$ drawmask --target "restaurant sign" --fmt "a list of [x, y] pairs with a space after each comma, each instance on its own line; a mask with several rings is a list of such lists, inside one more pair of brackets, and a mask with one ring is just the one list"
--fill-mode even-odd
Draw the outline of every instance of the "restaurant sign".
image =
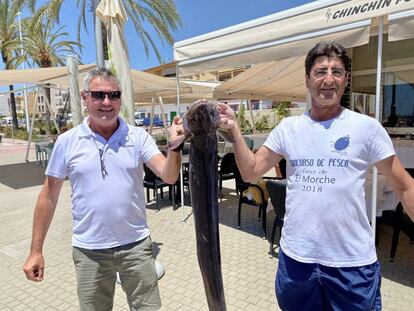
[[325, 14], [327, 23], [333, 25], [344, 24], [348, 23], [393, 13], [414, 9], [414, 0], [378, 0], [374, 1], [360, 0], [358, 1], [350, 1], [327, 8]]

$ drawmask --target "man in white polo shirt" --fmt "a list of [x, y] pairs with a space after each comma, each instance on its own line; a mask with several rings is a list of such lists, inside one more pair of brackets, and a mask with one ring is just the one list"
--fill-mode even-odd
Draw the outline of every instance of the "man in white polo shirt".
[[170, 151], [166, 157], [160, 152], [151, 136], [143, 129], [129, 125], [118, 116], [121, 106], [121, 92], [119, 80], [107, 69], [99, 67], [85, 77], [82, 94], [89, 115], [82, 124], [64, 133], [58, 137], [46, 171], [46, 179], [38, 199], [34, 213], [33, 232], [30, 254], [24, 266], [24, 271], [28, 279], [34, 281], [42, 281], [45, 267], [42, 248], [50, 224], [52, 220], [62, 185], [67, 176], [70, 180], [72, 188], [73, 246], [73, 256], [76, 272], [80, 310], [112, 310], [116, 276], [118, 271], [131, 310], [158, 310], [161, 304], [158, 287], [156, 270], [152, 254], [152, 244], [146, 217], [143, 181], [143, 162], [166, 182], [172, 184], [177, 180], [181, 161], [179, 147], [185, 138], [180, 132], [179, 118], [177, 117], [170, 128]]

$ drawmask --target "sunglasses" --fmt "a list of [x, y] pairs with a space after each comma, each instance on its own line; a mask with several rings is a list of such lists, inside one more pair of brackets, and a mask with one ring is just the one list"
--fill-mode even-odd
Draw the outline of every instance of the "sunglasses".
[[112, 91], [108, 92], [100, 91], [87, 91], [87, 92], [93, 99], [98, 100], [104, 100], [107, 95], [108, 97], [108, 99], [113, 101], [118, 100], [121, 98], [121, 91]]

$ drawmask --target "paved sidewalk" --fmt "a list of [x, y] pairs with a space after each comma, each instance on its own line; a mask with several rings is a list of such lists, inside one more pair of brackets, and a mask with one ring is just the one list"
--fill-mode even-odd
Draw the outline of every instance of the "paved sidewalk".
[[[0, 295], [0, 310], [37, 310], [41, 311], [64, 310], [79, 310], [76, 292], [74, 269], [71, 254], [70, 184], [66, 181], [63, 187], [55, 216], [50, 228], [45, 245], [46, 266], [45, 279], [41, 284], [27, 281], [22, 271], [22, 267], [29, 250], [33, 209], [41, 186], [44, 168], [33, 163], [24, 163], [25, 148], [21, 148], [25, 144], [7, 148], [1, 143], [0, 151], [0, 272], [2, 276]], [[224, 185], [224, 199], [220, 206], [220, 230], [222, 265], [227, 307], [228, 311], [278, 310], [274, 292], [274, 277], [278, 262], [276, 257], [270, 258], [268, 241], [261, 238], [260, 222], [257, 221], [257, 209], [243, 205], [242, 229], [236, 229], [237, 213], [237, 199], [233, 189], [234, 185], [232, 181], [226, 181]], [[208, 310], [196, 255], [193, 217], [189, 216], [185, 222], [181, 223], [182, 213], [181, 207], [174, 211], [165, 198], [160, 212], [155, 212], [155, 203], [149, 205], [147, 210], [157, 259], [165, 265], [166, 274], [159, 282], [164, 311], [177, 310], [183, 311]], [[388, 259], [391, 242], [391, 229], [386, 227], [380, 227], [380, 241], [378, 252], [382, 265], [383, 280], [382, 285], [383, 310], [394, 310], [405, 311], [414, 310], [414, 245], [410, 245], [407, 237], [403, 233], [400, 238], [395, 263], [390, 263]], [[114, 310], [128, 310], [125, 297], [120, 286], [117, 286]], [[267, 234], [271, 233], [273, 214], [268, 212]], [[191, 211], [188, 206], [185, 210], [185, 216]], [[35, 158], [32, 151], [29, 159]]]

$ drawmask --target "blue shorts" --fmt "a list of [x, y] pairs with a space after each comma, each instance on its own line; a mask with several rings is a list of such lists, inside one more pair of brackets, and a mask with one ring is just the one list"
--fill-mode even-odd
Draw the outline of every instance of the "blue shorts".
[[381, 310], [381, 297], [380, 290], [381, 280], [380, 265], [378, 261], [372, 264], [360, 267], [342, 268], [337, 268], [329, 267], [318, 264], [309, 264], [299, 262], [287, 256], [280, 249], [279, 256], [279, 262], [275, 284], [276, 294], [279, 306], [283, 311], [327, 310], [356, 311]]

